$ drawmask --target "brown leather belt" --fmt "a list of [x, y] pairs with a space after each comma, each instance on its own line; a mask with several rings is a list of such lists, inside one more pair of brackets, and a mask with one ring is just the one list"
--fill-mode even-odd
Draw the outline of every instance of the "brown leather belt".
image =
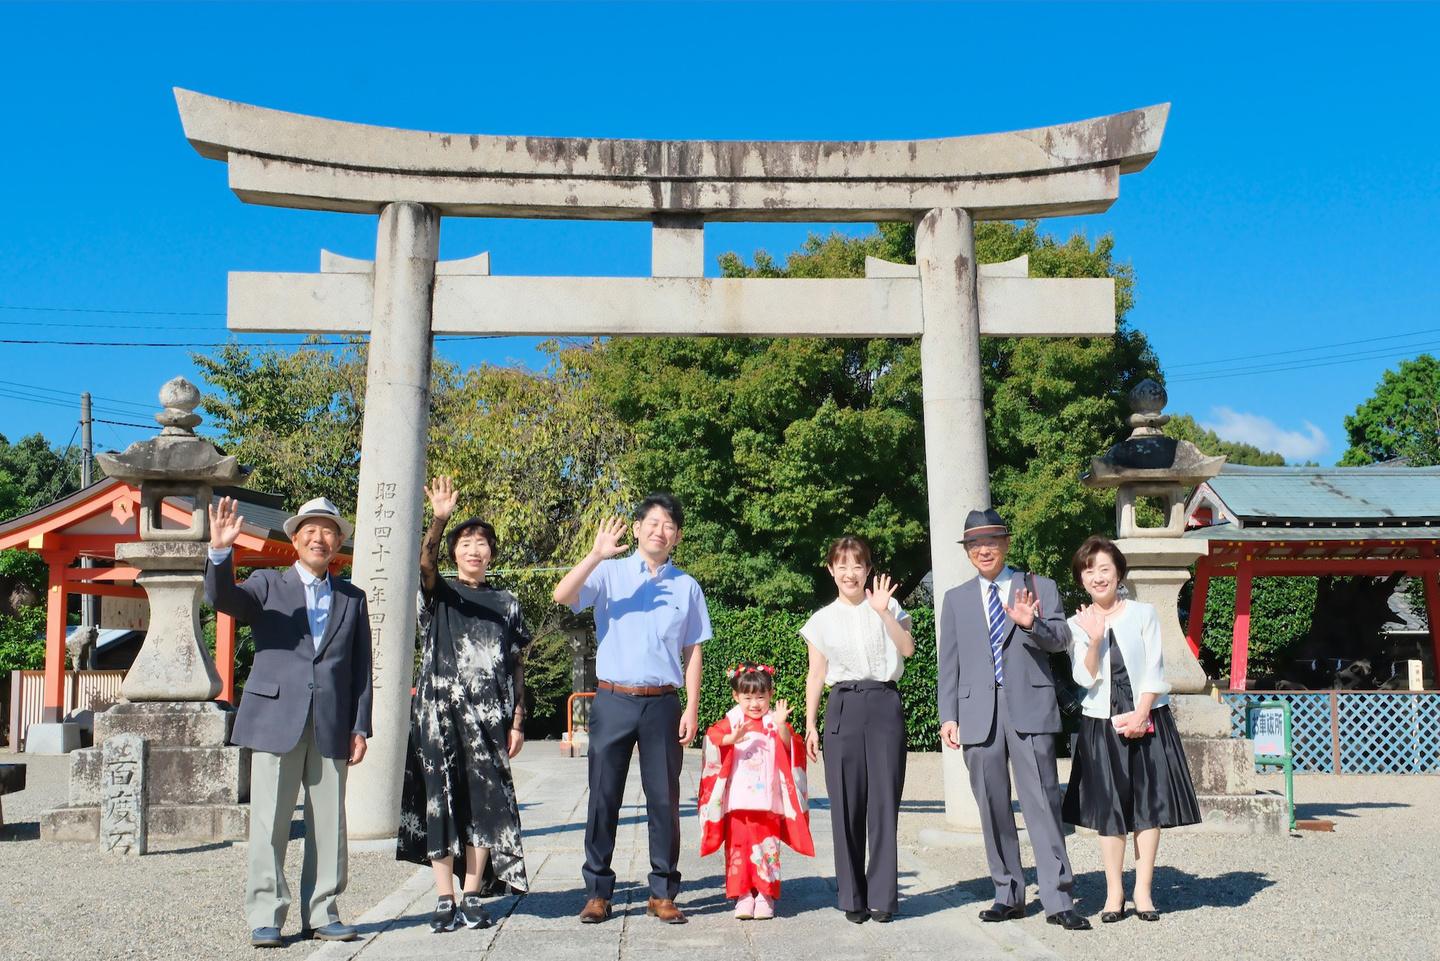
[[675, 685], [646, 686], [630, 686], [612, 683], [608, 681], [601, 680], [596, 683], [599, 689], [627, 695], [651, 697], [670, 694], [676, 691]]

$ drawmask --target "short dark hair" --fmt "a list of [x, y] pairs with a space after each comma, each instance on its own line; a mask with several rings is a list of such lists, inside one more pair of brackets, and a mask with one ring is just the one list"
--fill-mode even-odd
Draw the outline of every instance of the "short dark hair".
[[446, 535], [448, 555], [453, 562], [456, 543], [467, 533], [478, 530], [488, 543], [491, 551], [492, 561], [498, 552], [498, 539], [493, 526], [477, 517], [471, 517], [454, 526]]
[[1103, 536], [1093, 535], [1084, 541], [1073, 557], [1071, 567], [1076, 583], [1082, 583], [1081, 575], [1094, 561], [1097, 555], [1103, 553], [1108, 554], [1116, 567], [1118, 579], [1123, 580], [1128, 572], [1128, 564], [1124, 555], [1113, 541]]
[[731, 680], [732, 692], [739, 694], [754, 694], [758, 693], [773, 694], [774, 688], [773, 674], [756, 662], [742, 661], [737, 666]]
[[634, 517], [635, 522], [643, 521], [654, 507], [659, 507], [666, 511], [678, 530], [684, 528], [683, 509], [678, 499], [672, 494], [665, 492], [654, 492], [641, 501], [636, 510]]
[[864, 538], [854, 535], [846, 534], [836, 540], [831, 544], [827, 554], [827, 565], [832, 566], [845, 554], [853, 554], [866, 569], [872, 567], [872, 553], [870, 547]]

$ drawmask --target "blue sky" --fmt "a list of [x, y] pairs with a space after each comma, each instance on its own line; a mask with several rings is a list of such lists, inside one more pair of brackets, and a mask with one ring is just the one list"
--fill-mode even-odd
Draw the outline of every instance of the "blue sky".
[[[172, 86], [274, 108], [364, 123], [463, 133], [717, 139], [913, 139], [983, 133], [1062, 123], [1169, 101], [1173, 106], [1160, 155], [1145, 172], [1123, 178], [1120, 199], [1107, 215], [1047, 221], [1051, 233], [1115, 234], [1117, 255], [1134, 263], [1140, 290], [1129, 321], [1148, 335], [1169, 377], [1170, 412], [1189, 412], [1225, 437], [1332, 464], [1347, 447], [1342, 422], [1400, 360], [1440, 348], [1435, 222], [1440, 219], [1439, 93], [1432, 65], [1440, 6], [1377, 4], [590, 5], [0, 4], [0, 361], [0, 432], [12, 440], [39, 430], [58, 445], [74, 436], [81, 390], [97, 397], [97, 448], [120, 447], [149, 433], [157, 389], [176, 373], [196, 377], [184, 348], [19, 344], [15, 340], [221, 343], [227, 270], [317, 271], [320, 248], [373, 257], [375, 218], [245, 206], [227, 189], [225, 166], [199, 157], [182, 137]], [[650, 248], [646, 225], [446, 219], [441, 252], [447, 260], [489, 250], [496, 274], [647, 275]], [[806, 226], [716, 225], [707, 229], [707, 255], [764, 247], [779, 256], [804, 241]], [[441, 342], [453, 360], [538, 363], [533, 341]]]

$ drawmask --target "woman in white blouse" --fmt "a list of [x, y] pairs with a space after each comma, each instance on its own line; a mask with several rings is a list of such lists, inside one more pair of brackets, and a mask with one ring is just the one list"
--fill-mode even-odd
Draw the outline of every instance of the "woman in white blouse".
[[1082, 717], [1062, 812], [1064, 821], [1098, 831], [1108, 893], [1100, 920], [1109, 924], [1125, 917], [1123, 869], [1127, 834], [1135, 835], [1135, 875], [1132, 895], [1138, 919], [1158, 921], [1151, 888], [1161, 828], [1200, 822], [1200, 816], [1188, 766], [1168, 702], [1169, 684], [1165, 681], [1159, 621], [1154, 606], [1120, 598], [1118, 591], [1128, 569], [1124, 554], [1106, 537], [1087, 538], [1072, 560], [1072, 572], [1093, 600], [1069, 619], [1072, 636], [1070, 651], [1074, 678], [1082, 689]]
[[[819, 759], [818, 709], [823, 688], [829, 686], [824, 735], [825, 778], [830, 801], [839, 907], [850, 922], [890, 921], [898, 906], [898, 814], [905, 773], [905, 723], [897, 682], [904, 670], [903, 660], [914, 653], [910, 618], [892, 597], [895, 587], [887, 575], [876, 574], [872, 590], [866, 587], [871, 571], [871, 551], [864, 539], [848, 535], [833, 542], [828, 553], [828, 569], [838, 588], [837, 600], [814, 614], [800, 630], [808, 645], [808, 671], [806, 689], [806, 751], [811, 762]], [[867, 833], [869, 861], [866, 867]]]

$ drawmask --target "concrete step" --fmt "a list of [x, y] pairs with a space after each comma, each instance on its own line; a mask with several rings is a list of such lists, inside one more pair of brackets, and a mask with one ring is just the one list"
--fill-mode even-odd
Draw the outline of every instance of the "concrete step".
[[[248, 836], [249, 807], [245, 804], [184, 805], [163, 804], [149, 806], [145, 827], [150, 841], [175, 840], [210, 842], [245, 840]], [[40, 838], [47, 840], [99, 843], [100, 809], [98, 805], [56, 808], [40, 812]]]

